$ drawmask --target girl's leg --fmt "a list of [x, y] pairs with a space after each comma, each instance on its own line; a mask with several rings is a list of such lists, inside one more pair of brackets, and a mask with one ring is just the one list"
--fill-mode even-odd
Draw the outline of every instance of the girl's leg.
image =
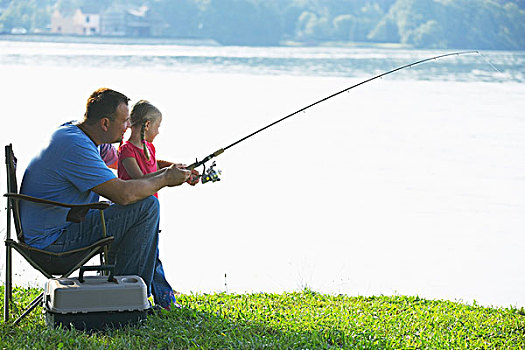
[[158, 249], [157, 254], [155, 270], [154, 272], [152, 286], [152, 292], [154, 299], [155, 304], [160, 306], [166, 309], [171, 309], [172, 304], [178, 306], [173, 290], [168, 281], [166, 280], [164, 270], [160, 259]]

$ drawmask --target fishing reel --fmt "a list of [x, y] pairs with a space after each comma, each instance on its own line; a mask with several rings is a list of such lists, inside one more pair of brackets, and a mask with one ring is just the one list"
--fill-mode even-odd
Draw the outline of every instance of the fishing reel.
[[215, 170], [214, 167], [217, 165], [214, 161], [211, 166], [210, 166], [207, 170], [205, 165], [203, 163], [203, 168], [204, 166], [203, 172], [201, 176], [201, 181], [203, 184], [211, 181], [212, 182], [220, 181], [220, 177], [219, 177], [222, 173], [220, 169]]

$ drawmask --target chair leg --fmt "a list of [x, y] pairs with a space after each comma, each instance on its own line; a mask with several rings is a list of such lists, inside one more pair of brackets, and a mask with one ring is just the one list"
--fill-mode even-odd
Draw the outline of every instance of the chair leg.
[[[16, 325], [36, 307], [37, 307], [42, 300], [44, 295], [43, 291], [39, 296], [34, 299], [23, 313], [23, 314], [16, 319], [12, 324]], [[81, 266], [85, 264], [89, 259], [95, 255], [95, 252], [99, 250], [99, 248], [95, 248], [91, 253], [69, 271], [61, 277], [63, 278], [67, 277]]]
[[[105, 218], [103, 210], [99, 210], [101, 221], [102, 228], [103, 232], [103, 238], [106, 238], [107, 236], [107, 231], [106, 227]], [[107, 265], [108, 263], [108, 245], [104, 246], [103, 255], [101, 255], [101, 265]]]
[[[10, 200], [7, 200], [7, 216], [6, 239], [5, 241], [6, 245], [6, 254], [5, 275], [4, 298], [4, 322], [7, 323], [9, 319], [9, 314], [12, 296], [12, 247], [6, 243], [11, 239], [11, 204]], [[8, 180], [8, 189], [10, 183]]]
[[42, 301], [44, 294], [44, 292], [43, 292], [33, 300], [28, 307], [21, 316], [18, 317], [13, 323], [13, 325], [16, 325], [26, 316], [37, 306], [38, 306], [41, 301]]
[[[40, 304], [43, 298], [44, 294], [44, 292], [42, 292], [39, 296], [35, 298], [25, 310], [22, 315], [20, 315], [12, 324], [16, 325], [36, 307]], [[92, 250], [90, 254], [88, 254], [85, 258], [72, 268], [65, 274], [60, 277], [65, 278], [67, 277], [76, 270], [83, 265], [97, 253], [101, 249], [98, 247]], [[52, 276], [48, 277], [52, 279]]]
[[5, 275], [4, 298], [4, 323], [8, 323], [9, 317], [10, 305], [12, 297], [12, 264], [11, 247], [6, 246], [6, 262]]

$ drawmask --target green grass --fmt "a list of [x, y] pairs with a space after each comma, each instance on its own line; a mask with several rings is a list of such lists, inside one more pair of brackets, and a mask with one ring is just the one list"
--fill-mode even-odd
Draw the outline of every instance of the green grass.
[[[152, 315], [140, 326], [91, 334], [82, 332], [47, 328], [40, 307], [17, 327], [0, 323], [0, 348], [12, 349], [35, 348], [64, 349], [262, 349], [501, 349], [525, 349], [525, 319], [523, 309], [507, 308], [490, 308], [447, 301], [427, 300], [418, 297], [396, 296], [365, 297], [329, 296], [306, 290], [302, 292], [275, 294], [242, 294], [181, 295], [178, 300], [184, 305], [184, 309]], [[41, 290], [17, 288], [13, 292], [18, 302], [28, 303]]]

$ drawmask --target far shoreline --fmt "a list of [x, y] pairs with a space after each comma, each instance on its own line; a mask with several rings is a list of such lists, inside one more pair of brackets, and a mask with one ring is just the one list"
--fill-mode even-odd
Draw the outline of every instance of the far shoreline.
[[304, 42], [298, 41], [286, 40], [274, 45], [249, 45], [245, 44], [233, 45], [228, 45], [222, 44], [210, 38], [182, 37], [143, 37], [121, 36], [110, 36], [94, 35], [90, 36], [78, 35], [68, 35], [47, 33], [13, 34], [4, 33], [0, 35], [0, 41], [35, 42], [67, 43], [84, 44], [107, 44], [136, 45], [170, 45], [193, 46], [254, 47], [287, 47], [291, 48], [320, 47], [355, 48], [392, 49], [409, 50], [413, 49], [422, 50], [449, 50], [453, 48], [416, 48], [410, 45], [399, 43], [361, 42], [317, 41], [310, 41]]
[[144, 37], [122, 36], [111, 36], [93, 35], [89, 36], [79, 35], [70, 35], [47, 33], [13, 34], [4, 33], [0, 33], [0, 41], [24, 42], [78, 44], [125, 45], [164, 45], [187, 46], [231, 47], [241, 47], [264, 48], [276, 47], [289, 48], [337, 48], [360, 49], [413, 50], [427, 50], [436, 51], [459, 50], [477, 50], [487, 52], [525, 52], [525, 50], [496, 49], [484, 50], [482, 48], [462, 47], [464, 48], [452, 47], [443, 48], [435, 47], [415, 47], [411, 45], [393, 42], [371, 42], [333, 41], [302, 41], [284, 40], [274, 45], [222, 44], [211, 38], [185, 37]]

